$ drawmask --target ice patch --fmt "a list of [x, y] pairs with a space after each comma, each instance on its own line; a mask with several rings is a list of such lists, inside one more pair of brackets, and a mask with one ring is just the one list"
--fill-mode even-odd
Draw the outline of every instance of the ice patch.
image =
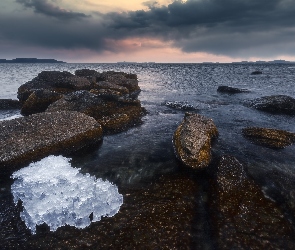
[[92, 222], [99, 221], [102, 216], [114, 216], [118, 211], [123, 202], [123, 196], [119, 194], [116, 186], [109, 182], [98, 179], [88, 174], [84, 175], [79, 173], [79, 169], [72, 168], [70, 162], [71, 159], [60, 156], [49, 156], [39, 161], [31, 164], [27, 167], [13, 173], [12, 177], [16, 179], [11, 188], [15, 204], [22, 200], [23, 210], [20, 215], [22, 219], [34, 235], [36, 232], [36, 226], [45, 223], [49, 226], [51, 231], [55, 231], [59, 227], [66, 225], [70, 225], [79, 228], [85, 228]]

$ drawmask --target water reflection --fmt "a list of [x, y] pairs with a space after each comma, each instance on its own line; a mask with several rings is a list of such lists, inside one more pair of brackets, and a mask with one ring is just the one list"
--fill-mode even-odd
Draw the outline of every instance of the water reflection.
[[59, 227], [66, 225], [70, 225], [79, 228], [84, 228], [92, 222], [100, 220], [102, 216], [106, 216], [110, 217], [116, 214], [123, 202], [123, 196], [119, 194], [116, 186], [109, 182], [98, 179], [88, 174], [84, 175], [79, 173], [79, 169], [71, 168], [70, 159], [60, 156], [49, 156], [38, 162], [32, 163], [27, 167], [13, 173], [12, 177], [16, 179], [11, 188], [15, 204], [20, 200], [22, 201], [23, 209], [21, 213], [21, 218], [34, 235], [36, 232], [36, 226], [45, 223], [49, 226], [51, 231], [55, 231]]

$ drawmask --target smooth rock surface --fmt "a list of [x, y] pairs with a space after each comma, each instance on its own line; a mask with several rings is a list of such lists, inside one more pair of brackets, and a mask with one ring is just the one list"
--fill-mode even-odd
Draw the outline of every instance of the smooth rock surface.
[[283, 114], [294, 115], [295, 113], [295, 99], [289, 96], [283, 95], [274, 95], [270, 96], [267, 96], [256, 99], [253, 100], [248, 103], [249, 106], [259, 110], [277, 114]]
[[292, 133], [287, 131], [275, 129], [266, 128], [252, 127], [248, 127], [250, 128], [245, 128], [242, 130], [243, 136], [251, 141], [256, 144], [264, 146], [271, 148], [278, 148], [276, 149], [284, 148], [294, 143], [295, 143], [295, 133]]
[[213, 121], [213, 120], [207, 118], [198, 114], [186, 113], [183, 121], [174, 133], [173, 142], [176, 155], [185, 166], [195, 169], [203, 168], [208, 166], [211, 160], [211, 139], [218, 135], [218, 131]]
[[210, 208], [212, 215], [212, 223], [215, 228], [214, 232], [217, 239], [217, 249], [294, 249], [294, 230], [289, 222], [277, 206], [273, 201], [265, 197], [259, 186], [254, 183], [254, 181], [248, 178], [243, 166], [237, 159], [231, 156], [223, 156], [220, 161], [217, 167], [215, 183], [212, 186], [212, 195], [210, 198]]
[[13, 120], [4, 121], [0, 122], [0, 169], [12, 166], [23, 165], [51, 154], [70, 153], [101, 141], [102, 132], [102, 128], [93, 118], [81, 113], [75, 112], [51, 112], [46, 113], [40, 113], [25, 117], [18, 118]]

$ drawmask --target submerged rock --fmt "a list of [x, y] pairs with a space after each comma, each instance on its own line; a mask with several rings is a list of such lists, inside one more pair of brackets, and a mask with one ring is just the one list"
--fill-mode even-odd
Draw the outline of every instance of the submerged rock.
[[251, 71], [251, 75], [257, 75], [262, 74], [262, 71], [257, 70], [252, 72]]
[[278, 148], [276, 149], [284, 148], [294, 143], [295, 143], [295, 133], [292, 133], [287, 131], [275, 129], [266, 128], [250, 127], [248, 128], [243, 128], [242, 132], [244, 136], [245, 137], [250, 140], [256, 144], [272, 148]]
[[129, 101], [124, 99], [116, 101], [110, 100], [106, 100], [97, 95], [93, 94], [88, 91], [79, 91], [68, 94], [49, 106], [46, 112], [52, 112], [64, 110], [71, 111], [76, 111], [84, 113], [96, 119], [103, 127], [104, 132], [117, 132], [125, 129], [129, 127], [140, 123], [145, 110], [141, 106], [139, 100], [133, 100]]
[[196, 108], [192, 105], [187, 102], [177, 101], [171, 102], [173, 101], [165, 101], [164, 104], [165, 105], [171, 108], [179, 110], [192, 111], [196, 110]]
[[234, 88], [236, 87], [223, 86], [219, 86], [217, 90], [219, 92], [223, 93], [227, 93], [231, 94], [240, 93], [248, 92], [250, 91], [246, 89]]
[[62, 98], [61, 94], [54, 91], [49, 90], [45, 89], [38, 89], [31, 94], [24, 103], [21, 109], [21, 114], [26, 115], [43, 112], [47, 109], [50, 104]]
[[21, 105], [19, 101], [18, 100], [6, 99], [0, 99], [0, 110], [16, 109], [20, 109], [21, 107]]
[[223, 156], [220, 161], [217, 167], [216, 178], [212, 188], [212, 195], [210, 203], [210, 209], [212, 213], [212, 222], [215, 228], [214, 232], [216, 233], [218, 249], [294, 249], [295, 245], [294, 240], [294, 231], [289, 221], [284, 216], [275, 203], [265, 197], [259, 186], [254, 183], [254, 181], [248, 178], [243, 166], [238, 160], [230, 156]]
[[249, 106], [254, 108], [260, 110], [272, 113], [285, 114], [294, 115], [295, 113], [295, 99], [289, 96], [283, 95], [274, 95], [270, 96], [267, 96], [253, 100], [248, 103]]
[[186, 113], [183, 121], [174, 133], [173, 142], [176, 156], [180, 159], [185, 166], [195, 169], [203, 168], [208, 166], [211, 160], [211, 139], [218, 135], [218, 131], [215, 125], [212, 120], [198, 114]]
[[25, 117], [0, 122], [0, 144], [6, 146], [0, 148], [0, 169], [1, 168], [26, 164], [32, 161], [37, 160], [50, 154], [70, 153], [88, 146], [96, 144], [101, 141], [102, 133], [102, 128], [93, 118], [81, 113], [75, 112], [57, 112], [51, 113], [40, 113]]

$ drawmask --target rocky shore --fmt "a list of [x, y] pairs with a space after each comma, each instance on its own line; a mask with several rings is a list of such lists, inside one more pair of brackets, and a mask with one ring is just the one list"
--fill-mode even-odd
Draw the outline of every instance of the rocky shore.
[[[246, 167], [233, 156], [226, 155], [216, 158], [212, 157], [213, 140], [219, 136], [218, 128], [212, 119], [196, 113], [196, 109], [188, 104], [179, 102], [167, 102], [163, 105], [182, 111], [190, 110], [192, 113], [185, 113], [183, 120], [172, 135], [175, 156], [179, 161], [179, 173], [161, 177], [149, 184], [144, 192], [135, 190], [122, 189], [124, 202], [118, 213], [112, 217], [93, 223], [83, 230], [68, 226], [58, 228], [56, 232], [50, 232], [46, 226], [37, 228], [37, 234], [33, 235], [17, 220], [6, 225], [0, 236], [7, 238], [3, 246], [8, 249], [83, 249], [217, 249], [295, 249], [295, 236], [294, 219], [286, 216], [285, 210], [294, 211], [294, 196], [293, 191], [282, 190], [290, 199], [287, 204], [281, 205], [266, 195], [260, 186], [248, 175]], [[21, 86], [18, 91], [19, 102], [2, 101], [4, 108], [20, 108], [24, 117], [0, 122], [0, 143], [5, 146], [0, 148], [0, 173], [8, 172], [52, 154], [68, 154], [84, 148], [96, 147], [103, 139], [104, 134], [117, 133], [142, 123], [141, 119], [146, 112], [137, 97], [140, 91], [136, 74], [109, 71], [100, 73], [93, 70], [83, 69], [75, 71], [75, 75], [68, 72], [41, 72], [37, 77]], [[245, 138], [263, 147], [282, 149], [295, 142], [295, 133], [271, 128], [247, 127], [239, 131]], [[245, 105], [250, 108], [285, 115], [293, 115], [295, 111], [293, 98], [286, 96], [272, 96], [248, 101]], [[228, 94], [247, 92], [249, 90], [220, 86], [217, 91]], [[16, 227], [22, 235], [22, 240], [9, 239], [9, 235]], [[16, 216], [22, 208], [16, 208]]]

